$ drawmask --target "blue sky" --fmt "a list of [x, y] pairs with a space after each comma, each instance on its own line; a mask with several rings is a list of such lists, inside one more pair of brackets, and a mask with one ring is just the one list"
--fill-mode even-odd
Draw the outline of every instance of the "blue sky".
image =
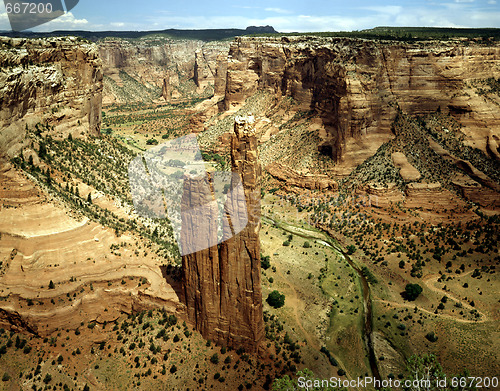
[[[170, 28], [189, 29], [214, 28], [244, 28], [250, 25], [272, 25], [277, 31], [290, 32], [357, 30], [379, 26], [477, 27], [500, 27], [500, 0], [418, 0], [414, 1], [402, 0], [397, 1], [389, 0], [329, 0], [266, 0], [192, 0], [176, 1], [154, 0], [132, 1], [102, 0], [80, 0], [79, 4], [70, 12], [59, 18], [35, 29], [37, 31], [52, 31], [58, 29], [111, 30], [158, 30]], [[0, 5], [0, 30], [10, 30], [3, 1]]]

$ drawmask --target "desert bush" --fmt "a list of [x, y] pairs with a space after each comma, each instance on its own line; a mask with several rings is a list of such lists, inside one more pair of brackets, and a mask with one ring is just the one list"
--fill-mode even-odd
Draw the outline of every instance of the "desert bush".
[[270, 263], [270, 256], [263, 256], [261, 253], [261, 267], [266, 270], [271, 266]]
[[210, 358], [210, 362], [214, 364], [218, 364], [219, 362], [219, 357], [217, 353], [214, 353]]
[[283, 306], [285, 302], [285, 295], [280, 293], [276, 290], [275, 290], [269, 294], [266, 300], [267, 303], [271, 306], [275, 308], [279, 308]]
[[421, 286], [417, 284], [407, 284], [403, 293], [403, 297], [409, 301], [414, 301], [421, 294], [423, 290]]
[[431, 342], [435, 342], [439, 339], [438, 338], [434, 332], [432, 332], [434, 331], [430, 332], [426, 334], [425, 338]]

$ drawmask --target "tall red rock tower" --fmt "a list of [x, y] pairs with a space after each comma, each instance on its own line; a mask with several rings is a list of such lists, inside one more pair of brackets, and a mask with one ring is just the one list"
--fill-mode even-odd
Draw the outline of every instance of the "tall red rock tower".
[[[238, 173], [242, 183], [244, 192], [229, 192], [225, 207], [226, 218], [223, 227], [225, 237], [229, 237], [237, 224], [236, 219], [240, 222], [248, 220], [244, 229], [219, 245], [183, 256], [183, 300], [186, 306], [188, 319], [203, 336], [221, 345], [225, 345], [256, 352], [263, 338], [264, 332], [260, 275], [260, 190], [261, 168], [258, 159], [257, 140], [253, 123], [253, 117], [236, 117], [231, 143], [231, 153], [232, 171]], [[185, 230], [181, 231], [184, 240], [199, 240], [206, 237], [208, 243], [213, 243], [213, 235], [217, 235], [217, 209], [206, 208], [204, 216], [196, 216], [188, 213], [182, 217], [183, 221], [198, 219], [200, 229], [196, 232]], [[201, 204], [200, 201], [208, 202], [214, 198], [206, 179], [185, 179], [182, 205], [183, 211]], [[240, 182], [233, 177], [232, 189]]]

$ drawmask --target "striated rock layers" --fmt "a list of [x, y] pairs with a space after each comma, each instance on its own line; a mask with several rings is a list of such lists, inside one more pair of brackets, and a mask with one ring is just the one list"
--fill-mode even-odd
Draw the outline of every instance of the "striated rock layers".
[[310, 174], [301, 174], [276, 162], [266, 165], [266, 171], [275, 178], [286, 183], [287, 185], [300, 187], [314, 190], [317, 189], [321, 190], [326, 189], [331, 189], [336, 190], [338, 187], [337, 183], [326, 175], [316, 174], [318, 175]]
[[104, 104], [141, 101], [152, 102], [162, 98], [167, 101], [189, 97], [194, 93], [206, 96], [210, 96], [214, 88], [221, 94], [225, 87], [225, 74], [217, 76], [218, 69], [224, 68], [229, 44], [225, 42], [206, 42], [195, 40], [163, 40], [152, 38], [138, 41], [122, 39], [110, 40], [104, 40], [98, 43], [99, 52], [102, 59], [105, 78]]
[[500, 77], [500, 46], [494, 44], [487, 46], [471, 43], [450, 42], [408, 43], [383, 42], [344, 38], [292, 37], [267, 38], [249, 37], [237, 37], [231, 45], [228, 58], [225, 109], [238, 106], [259, 90], [269, 91], [279, 100], [283, 97], [292, 97], [301, 111], [313, 110], [321, 119], [326, 133], [322, 150], [327, 152], [338, 161], [342, 159], [349, 138], [372, 140], [380, 145], [386, 138], [377, 135], [391, 135], [391, 125], [398, 107], [410, 114], [426, 113], [440, 109], [457, 117], [465, 127], [463, 131], [468, 137], [468, 143], [477, 147], [488, 153], [487, 148], [500, 134], [500, 120], [496, 99], [485, 99], [478, 90], [473, 87], [476, 81]]
[[100, 131], [102, 99], [102, 74], [101, 65], [95, 45], [79, 42], [77, 38], [24, 39], [0, 37], [0, 61], [2, 66], [0, 70], [0, 147], [1, 155], [12, 156], [18, 152], [24, 139], [26, 125], [31, 127], [40, 122], [50, 125], [53, 130], [53, 135], [97, 135]]
[[[223, 225], [224, 235], [230, 236], [236, 218], [243, 221], [248, 215], [248, 223], [242, 231], [219, 245], [210, 247], [183, 257], [183, 300], [186, 306], [188, 320], [201, 332], [204, 337], [224, 346], [242, 347], [248, 351], [257, 351], [264, 334], [260, 277], [260, 186], [261, 170], [257, 153], [257, 142], [252, 123], [254, 119], [237, 117], [231, 143], [232, 170], [241, 176], [244, 193], [229, 192], [225, 207], [226, 216], [232, 216]], [[183, 216], [183, 228], [181, 235], [185, 242], [205, 240], [207, 244], [216, 242], [217, 230], [217, 207], [203, 209], [203, 213], [193, 209], [197, 206], [210, 203], [213, 199], [212, 186], [207, 179], [191, 178], [185, 175], [182, 209], [187, 211]], [[193, 220], [199, 228], [196, 232], [184, 228], [192, 225]]]

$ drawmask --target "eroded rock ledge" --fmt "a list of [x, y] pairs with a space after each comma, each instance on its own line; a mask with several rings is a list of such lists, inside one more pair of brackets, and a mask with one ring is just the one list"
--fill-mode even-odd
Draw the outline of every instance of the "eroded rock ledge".
[[101, 123], [103, 79], [101, 64], [96, 46], [92, 44], [81, 42], [76, 37], [41, 39], [0, 38], [0, 56], [1, 60], [0, 79], [0, 152], [11, 157], [20, 151], [27, 126], [32, 127], [39, 123], [46, 123], [54, 130], [52, 136], [67, 136], [70, 132], [74, 136], [99, 135]]

